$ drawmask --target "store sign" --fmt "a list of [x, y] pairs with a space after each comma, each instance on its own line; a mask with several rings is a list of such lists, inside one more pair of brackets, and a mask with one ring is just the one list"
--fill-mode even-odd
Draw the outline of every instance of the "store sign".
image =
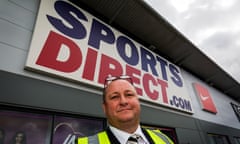
[[126, 74], [132, 76], [134, 84], [141, 99], [189, 113], [193, 113], [191, 101], [186, 89], [180, 69], [176, 66], [160, 56], [153, 53], [140, 44], [101, 21], [75, 5], [67, 1], [58, 1], [48, 0], [46, 1], [41, 1], [37, 19], [30, 49], [26, 65], [26, 68], [39, 71], [61, 77], [71, 80], [99, 87], [103, 87], [104, 79], [109, 75], [113, 76]]
[[196, 93], [199, 98], [200, 102], [202, 106], [202, 109], [213, 113], [217, 113], [217, 110], [213, 101], [209, 92], [208, 93], [208, 89], [207, 89], [198, 83], [193, 83], [193, 85], [195, 89]]

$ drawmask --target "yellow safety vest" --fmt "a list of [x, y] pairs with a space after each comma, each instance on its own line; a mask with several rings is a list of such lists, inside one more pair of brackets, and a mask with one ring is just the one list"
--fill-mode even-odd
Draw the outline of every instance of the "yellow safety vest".
[[[82, 137], [77, 139], [77, 144], [111, 144], [111, 142], [110, 142], [106, 131], [102, 131], [104, 132], [101, 132], [96, 135], [89, 137]], [[174, 144], [168, 137], [159, 130], [152, 130], [146, 129], [147, 132], [154, 142], [154, 144]]]

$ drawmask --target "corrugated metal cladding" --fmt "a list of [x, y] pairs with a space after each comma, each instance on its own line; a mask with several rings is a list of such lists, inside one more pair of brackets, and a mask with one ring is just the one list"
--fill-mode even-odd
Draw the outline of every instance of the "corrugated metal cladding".
[[199, 50], [191, 41], [186, 38], [180, 33], [159, 14], [143, 1], [141, 0], [72, 0], [72, 2], [76, 4], [82, 8], [86, 9], [92, 13], [99, 18], [103, 20], [112, 26], [115, 27], [124, 33], [131, 36], [135, 40], [140, 42], [140, 43], [174, 63], [195, 75], [210, 85], [218, 89], [239, 102], [240, 102], [240, 84], [235, 80], [226, 72], [208, 57]]

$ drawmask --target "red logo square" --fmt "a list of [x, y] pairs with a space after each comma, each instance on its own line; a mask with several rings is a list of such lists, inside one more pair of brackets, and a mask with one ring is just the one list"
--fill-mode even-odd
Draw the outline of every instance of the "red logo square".
[[210, 94], [206, 88], [197, 83], [193, 83], [193, 85], [195, 89], [197, 95], [198, 95], [200, 102], [202, 106], [202, 109], [216, 114], [217, 112], [217, 110], [213, 101], [210, 95]]

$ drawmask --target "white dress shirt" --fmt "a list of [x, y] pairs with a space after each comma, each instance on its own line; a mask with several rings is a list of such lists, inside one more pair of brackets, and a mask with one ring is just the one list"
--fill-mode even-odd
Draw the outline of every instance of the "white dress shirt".
[[141, 128], [140, 125], [138, 126], [137, 130], [133, 133], [131, 134], [116, 128], [110, 125], [109, 126], [109, 127], [112, 132], [116, 137], [121, 144], [126, 144], [127, 141], [130, 136], [134, 134], [140, 135], [144, 140], [147, 144], [149, 144], [148, 140], [147, 139], [143, 133]]

